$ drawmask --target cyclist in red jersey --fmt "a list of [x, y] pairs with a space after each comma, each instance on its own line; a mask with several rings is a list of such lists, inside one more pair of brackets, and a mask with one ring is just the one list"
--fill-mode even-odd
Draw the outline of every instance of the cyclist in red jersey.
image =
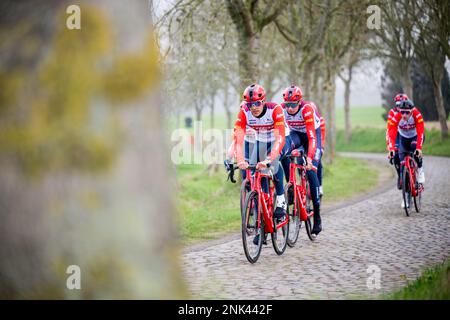
[[[245, 89], [244, 94], [245, 105], [240, 109], [235, 125], [236, 151], [237, 163], [239, 168], [243, 170], [247, 169], [250, 164], [256, 164], [257, 169], [263, 169], [267, 168], [269, 164], [274, 167], [275, 176], [276, 200], [276, 208], [274, 214], [274, 218], [284, 218], [287, 206], [285, 202], [283, 180], [283, 170], [279, 170], [279, 157], [285, 142], [285, 130], [284, 115], [281, 106], [275, 103], [266, 101], [266, 95], [263, 87], [257, 84], [253, 84]], [[255, 132], [255, 145], [248, 161], [245, 159], [243, 150], [244, 140], [248, 127]], [[263, 191], [268, 195], [269, 189], [265, 178], [262, 182]]]
[[[394, 98], [395, 106], [389, 110], [387, 119], [386, 134], [386, 145], [389, 152], [389, 130], [393, 124], [392, 120], [398, 112], [399, 107], [403, 100], [404, 101], [409, 100], [408, 96], [402, 93], [398, 93]], [[390, 159], [391, 163], [393, 164], [397, 172], [397, 188], [401, 190], [400, 167], [400, 160], [398, 150], [398, 146], [399, 134], [395, 141], [394, 152], [394, 157]]]
[[[413, 104], [409, 99], [401, 102], [396, 115], [390, 119], [388, 137], [389, 158], [393, 158], [395, 153], [395, 142], [398, 135], [399, 156], [400, 162], [404, 160], [405, 155], [410, 152], [414, 152], [414, 157], [418, 165], [418, 173], [417, 182], [423, 184], [425, 181], [425, 177], [423, 169], [422, 151], [422, 147], [424, 140], [424, 121], [421, 113]], [[402, 207], [404, 206], [404, 202], [402, 199]]]
[[321, 127], [321, 121], [317, 112], [317, 109], [313, 102], [302, 100], [302, 93], [300, 88], [296, 86], [291, 86], [286, 88], [283, 94], [284, 102], [281, 104], [285, 112], [285, 120], [289, 129], [289, 137], [285, 140], [289, 141], [290, 146], [286, 145], [283, 151], [282, 164], [286, 175], [289, 176], [289, 158], [284, 156], [294, 149], [303, 147], [306, 152], [307, 158], [307, 173], [314, 210], [314, 225], [312, 233], [317, 235], [322, 231], [322, 226], [320, 212], [320, 203], [319, 182], [317, 174], [317, 170], [321, 159], [322, 148], [321, 141], [322, 136]]

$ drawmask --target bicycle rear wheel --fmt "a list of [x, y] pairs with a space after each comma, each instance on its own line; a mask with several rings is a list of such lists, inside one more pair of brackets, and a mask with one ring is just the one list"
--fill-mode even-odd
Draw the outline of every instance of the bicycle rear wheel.
[[407, 216], [410, 216], [410, 210], [412, 199], [410, 181], [411, 177], [408, 168], [405, 166], [403, 166], [402, 173], [402, 192], [405, 212]]
[[244, 252], [248, 261], [251, 263], [255, 263], [258, 259], [260, 255], [262, 247], [264, 236], [264, 222], [263, 217], [259, 214], [258, 203], [258, 193], [254, 190], [247, 194], [244, 206], [242, 224], [242, 236]]
[[290, 183], [288, 183], [285, 188], [285, 199], [287, 199], [288, 205], [287, 204], [288, 226], [288, 230], [287, 244], [289, 247], [293, 247], [297, 241], [299, 235], [301, 224], [300, 217], [300, 213], [298, 209], [298, 201], [295, 200], [294, 192], [295, 194], [294, 186]]

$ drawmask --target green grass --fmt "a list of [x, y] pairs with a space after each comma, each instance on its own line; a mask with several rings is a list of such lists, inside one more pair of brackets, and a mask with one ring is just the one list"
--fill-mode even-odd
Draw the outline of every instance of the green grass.
[[177, 167], [177, 178], [180, 190], [177, 205], [180, 220], [181, 232], [183, 239], [189, 242], [202, 239], [212, 239], [229, 232], [238, 230], [240, 226], [239, 211], [239, 187], [238, 183], [234, 184], [226, 181], [226, 175], [222, 166], [219, 172], [211, 176], [205, 171], [205, 167], [197, 165], [184, 165]]
[[[239, 195], [239, 183], [233, 184], [226, 181], [226, 175], [222, 166], [218, 173], [210, 176], [203, 166], [195, 165], [183, 165], [177, 167], [177, 178], [179, 185], [178, 201], [177, 205], [179, 216], [182, 237], [185, 242], [190, 243], [200, 240], [213, 239], [232, 232], [238, 232], [240, 228]], [[324, 201], [331, 201], [344, 199], [356, 193], [368, 190], [377, 182], [379, 172], [366, 162], [358, 159], [342, 158], [336, 158], [333, 165], [325, 166], [324, 181], [324, 190], [325, 196]], [[348, 188], [349, 184], [353, 188]], [[371, 171], [370, 175], [366, 174]]]
[[401, 300], [450, 300], [450, 260], [447, 261], [435, 267], [426, 269], [419, 278], [412, 282], [402, 289], [389, 295], [383, 297], [384, 299]]
[[[226, 115], [221, 113], [217, 113], [214, 118], [214, 128], [222, 130], [229, 129], [233, 129], [227, 127], [227, 122]], [[204, 112], [201, 123], [203, 131], [211, 128], [210, 116], [208, 112]], [[192, 120], [192, 128], [186, 128], [184, 120], [186, 116], [181, 116], [180, 127], [188, 130], [192, 135], [194, 132], [193, 126], [196, 118], [191, 116]], [[176, 118], [172, 117], [167, 120], [167, 125], [170, 131], [174, 130], [176, 127]], [[232, 121], [231, 125], [233, 128], [237, 115], [237, 109], [236, 113], [232, 115]]]
[[[384, 128], [386, 125], [386, 121], [382, 118], [382, 114], [386, 111], [380, 106], [376, 106], [372, 107], [350, 107], [350, 121], [352, 127], [362, 127], [367, 128], [371, 127], [380, 128]], [[344, 108], [336, 108], [336, 124], [338, 129], [345, 129], [344, 114]]]
[[[352, 136], [350, 141], [347, 145], [345, 142], [343, 129], [338, 131], [336, 148], [338, 151], [353, 152], [375, 152], [382, 153], [386, 152], [385, 135], [385, 128], [355, 128], [352, 132]], [[441, 141], [440, 134], [440, 130], [425, 130], [425, 141], [423, 147], [423, 151], [425, 155], [445, 156], [450, 157], [450, 138], [445, 141]]]
[[325, 196], [324, 201], [328, 202], [348, 198], [352, 195], [366, 191], [377, 184], [379, 172], [377, 167], [363, 160], [359, 160], [351, 158], [346, 158], [340, 157], [335, 159], [333, 165], [324, 165], [323, 187]]

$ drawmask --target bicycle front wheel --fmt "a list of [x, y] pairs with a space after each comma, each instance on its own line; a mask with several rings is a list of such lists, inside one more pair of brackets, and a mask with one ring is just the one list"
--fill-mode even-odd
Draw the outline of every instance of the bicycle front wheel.
[[244, 208], [245, 202], [247, 195], [250, 190], [250, 182], [248, 179], [244, 179], [242, 182], [240, 190], [240, 207], [242, 219], [244, 218]]
[[[289, 233], [289, 232], [288, 222], [278, 228], [277, 225], [283, 222], [285, 222], [285, 220], [278, 221], [278, 219], [274, 218], [273, 220], [274, 228], [274, 232], [271, 233], [271, 236], [273, 247], [275, 251], [278, 255], [282, 255], [284, 253], [287, 246], [287, 241]], [[287, 212], [285, 216], [283, 219], [288, 219]]]
[[411, 189], [410, 180], [411, 180], [410, 173], [407, 167], [403, 165], [402, 176], [402, 191], [404, 206], [405, 212], [407, 216], [410, 216], [410, 210], [412, 199]]
[[264, 236], [264, 223], [263, 218], [259, 211], [258, 207], [258, 193], [254, 190], [247, 194], [244, 205], [242, 224], [242, 237], [244, 252], [248, 261], [251, 263], [255, 263], [258, 259], [260, 255], [262, 247]]
[[415, 189], [416, 196], [413, 197], [415, 209], [417, 213], [419, 213], [421, 209], [422, 188], [422, 187], [417, 181], [417, 172], [415, 172], [416, 176], [415, 182], [415, 186], [414, 186], [416, 190]]
[[306, 181], [306, 192], [307, 190], [306, 197], [306, 204], [305, 202], [307, 214], [307, 219], [305, 222], [305, 227], [308, 237], [311, 241], [315, 241], [316, 239], [316, 235], [312, 233], [314, 222], [314, 211], [311, 197], [309, 185], [308, 181]]
[[285, 199], [287, 200], [287, 204], [288, 226], [288, 231], [287, 244], [289, 247], [293, 247], [297, 241], [299, 235], [301, 224], [300, 217], [300, 213], [298, 207], [298, 201], [295, 201], [295, 197], [294, 192], [295, 194], [294, 186], [290, 183], [288, 183], [285, 188]]

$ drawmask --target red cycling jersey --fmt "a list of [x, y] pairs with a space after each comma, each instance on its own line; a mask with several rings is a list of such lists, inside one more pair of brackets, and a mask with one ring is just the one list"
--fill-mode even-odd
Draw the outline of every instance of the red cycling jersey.
[[255, 130], [257, 136], [261, 136], [264, 142], [271, 142], [273, 143], [269, 157], [272, 162], [280, 153], [284, 145], [285, 141], [284, 113], [280, 105], [269, 102], [265, 102], [263, 113], [258, 117], [253, 116], [247, 107], [241, 108], [236, 121], [234, 130], [236, 141], [236, 154], [237, 162], [239, 163], [244, 161], [243, 148], [244, 138], [247, 127]]
[[326, 123], [324, 118], [323, 118], [318, 110], [318, 107], [313, 103], [311, 103], [311, 105], [314, 109], [316, 113], [320, 120], [321, 136], [321, 145], [322, 149], [323, 149], [325, 145], [326, 127]]
[[325, 120], [321, 115], [318, 110], [317, 106], [314, 104], [311, 105], [314, 107], [317, 114], [320, 120], [321, 136], [321, 143], [322, 149], [324, 148], [325, 144], [326, 128], [326, 124]]
[[316, 129], [321, 125], [321, 120], [316, 107], [313, 102], [307, 101], [302, 101], [300, 104], [299, 109], [296, 114], [291, 115], [286, 110], [286, 121], [290, 130], [302, 132], [307, 134], [308, 140], [308, 158], [313, 159], [316, 151], [317, 145]]
[[413, 108], [410, 117], [406, 120], [402, 119], [402, 115], [399, 111], [392, 117], [388, 121], [388, 129], [389, 141], [388, 145], [389, 151], [395, 151], [395, 141], [398, 133], [399, 135], [405, 138], [411, 138], [417, 135], [417, 144], [416, 149], [422, 149], [422, 147], [424, 136], [424, 122], [423, 118], [421, 114], [417, 108]]
[[[386, 135], [386, 144], [388, 151], [389, 149], [389, 135], [390, 129], [393, 125], [393, 121], [392, 120], [398, 112], [397, 109], [397, 107], [394, 107], [389, 110], [387, 118]], [[395, 142], [394, 144], [394, 149], [396, 152], [398, 148], [395, 146]]]

